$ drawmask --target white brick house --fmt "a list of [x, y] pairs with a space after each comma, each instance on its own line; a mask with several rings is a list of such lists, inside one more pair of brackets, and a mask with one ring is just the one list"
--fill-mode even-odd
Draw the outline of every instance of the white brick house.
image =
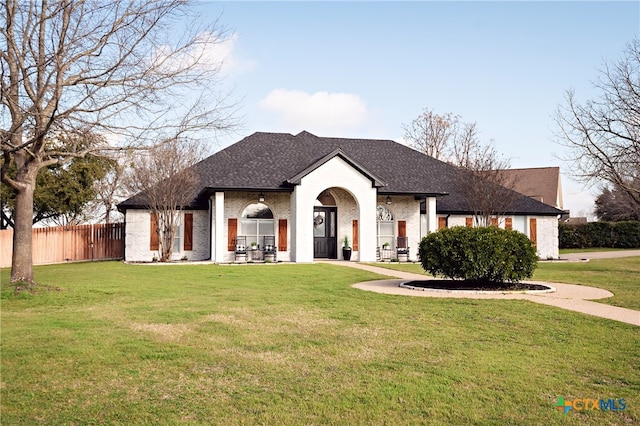
[[[324, 258], [342, 259], [342, 241], [346, 235], [352, 248], [352, 260], [367, 261], [397, 257], [397, 246], [408, 240], [409, 259], [416, 259], [418, 243], [423, 236], [444, 226], [469, 226], [472, 215], [463, 199], [455, 194], [456, 168], [390, 140], [322, 138], [303, 131], [299, 135], [264, 133], [256, 133], [194, 165], [200, 180], [200, 187], [189, 206], [183, 206], [182, 221], [174, 247], [173, 259], [208, 260], [223, 263], [237, 261], [237, 241], [257, 244], [255, 251], [249, 250], [248, 258], [262, 260], [267, 239], [272, 238], [275, 243], [278, 261], [309, 262]], [[495, 218], [497, 226], [521, 231], [535, 242], [540, 258], [558, 257], [558, 217], [563, 211], [524, 196], [519, 196], [511, 212]], [[126, 261], [151, 261], [157, 252], [150, 212], [141, 205], [135, 196], [118, 205], [126, 220], [125, 257]]]

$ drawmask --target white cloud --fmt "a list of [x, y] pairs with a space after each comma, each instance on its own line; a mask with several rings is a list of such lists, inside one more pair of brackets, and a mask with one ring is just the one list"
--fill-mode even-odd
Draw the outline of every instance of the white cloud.
[[235, 33], [223, 41], [217, 43], [206, 45], [205, 50], [202, 51], [205, 63], [221, 65], [221, 70], [223, 74], [227, 75], [242, 71], [253, 69], [256, 65], [255, 61], [246, 60], [238, 56], [236, 46], [238, 39], [237, 33]]
[[236, 44], [239, 36], [235, 33], [225, 39], [221, 39], [216, 35], [210, 32], [203, 32], [196, 37], [194, 43], [179, 52], [173, 51], [171, 47], [167, 45], [160, 46], [151, 58], [152, 62], [173, 71], [194, 66], [198, 69], [218, 70], [222, 75], [226, 76], [235, 72], [252, 69], [255, 65], [255, 61], [244, 60], [238, 57], [236, 53]]
[[288, 132], [295, 133], [301, 130], [305, 130], [322, 135], [342, 134], [347, 131], [356, 129], [366, 123], [368, 112], [365, 102], [356, 94], [342, 93], [317, 92], [312, 94], [296, 90], [277, 89], [270, 92], [259, 104], [262, 109], [276, 113], [279, 117], [280, 123]]

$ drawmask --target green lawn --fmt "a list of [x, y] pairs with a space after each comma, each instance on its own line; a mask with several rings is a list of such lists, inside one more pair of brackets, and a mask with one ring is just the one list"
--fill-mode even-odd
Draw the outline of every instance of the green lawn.
[[[384, 295], [352, 289], [351, 283], [378, 278], [375, 274], [327, 264], [218, 266], [204, 265], [147, 266], [107, 262], [36, 267], [37, 281], [59, 288], [32, 295], [13, 295], [6, 270], [2, 270], [1, 330], [1, 424], [414, 424], [526, 424], [569, 425], [636, 424], [640, 423], [640, 333], [637, 327], [525, 301], [438, 299]], [[559, 398], [626, 399], [625, 411], [572, 411], [565, 415], [553, 408]]]

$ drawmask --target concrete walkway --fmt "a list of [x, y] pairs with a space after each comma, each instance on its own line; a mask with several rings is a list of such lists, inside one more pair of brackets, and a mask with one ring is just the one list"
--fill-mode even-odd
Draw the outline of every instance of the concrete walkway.
[[364, 270], [396, 278], [387, 280], [370, 281], [354, 284], [353, 287], [364, 290], [387, 294], [422, 297], [457, 298], [492, 299], [519, 299], [552, 306], [635, 325], [640, 327], [640, 311], [608, 305], [591, 301], [591, 300], [613, 297], [612, 293], [606, 290], [587, 286], [568, 284], [527, 281], [533, 283], [544, 284], [555, 288], [557, 292], [532, 294], [518, 293], [484, 293], [467, 291], [415, 290], [399, 287], [400, 282], [411, 280], [429, 280], [432, 276], [398, 271], [385, 268], [353, 262], [335, 261], [328, 261], [327, 263]]
[[640, 250], [622, 250], [618, 251], [589, 252], [579, 253], [563, 254], [560, 256], [561, 260], [570, 260], [574, 261], [592, 259], [604, 259], [625, 257], [629, 257], [640, 256]]

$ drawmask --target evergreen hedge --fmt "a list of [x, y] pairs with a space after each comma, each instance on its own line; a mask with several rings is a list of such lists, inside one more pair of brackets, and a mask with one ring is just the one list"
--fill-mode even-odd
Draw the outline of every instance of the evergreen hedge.
[[587, 248], [598, 247], [621, 248], [640, 248], [640, 222], [636, 221], [625, 221], [621, 222], [590, 222], [582, 224], [571, 224], [559, 223], [559, 248]]
[[423, 268], [434, 276], [441, 275], [453, 279], [460, 279], [477, 282], [481, 285], [492, 283], [517, 282], [532, 276], [537, 264], [537, 254], [532, 242], [522, 233], [512, 230], [507, 230], [496, 227], [453, 227], [442, 229], [423, 238], [419, 247], [419, 256]]

